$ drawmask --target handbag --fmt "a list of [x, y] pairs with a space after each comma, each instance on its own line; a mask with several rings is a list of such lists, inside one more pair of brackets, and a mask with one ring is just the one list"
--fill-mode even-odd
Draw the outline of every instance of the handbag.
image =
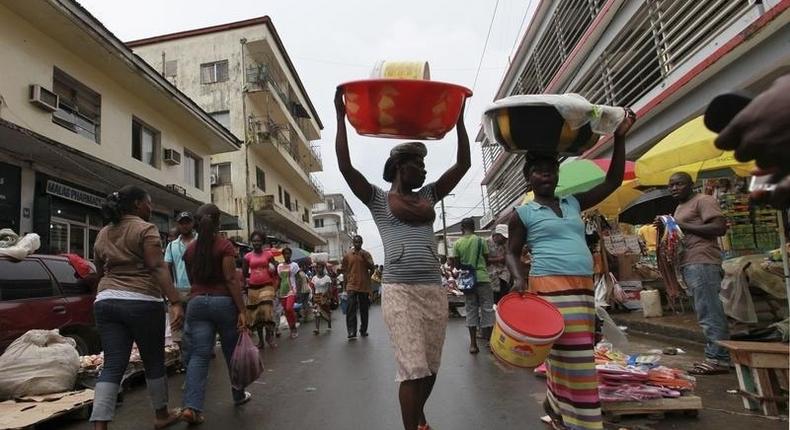
[[459, 273], [457, 285], [459, 290], [465, 294], [470, 294], [475, 291], [477, 284], [477, 268], [479, 261], [480, 255], [482, 252], [482, 239], [478, 237], [478, 251], [476, 252], [475, 265], [459, 264]]

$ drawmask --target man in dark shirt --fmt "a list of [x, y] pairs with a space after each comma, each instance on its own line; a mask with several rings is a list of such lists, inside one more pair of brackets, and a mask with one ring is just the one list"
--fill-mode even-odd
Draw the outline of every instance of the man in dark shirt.
[[345, 286], [348, 297], [348, 307], [346, 316], [349, 341], [357, 338], [357, 311], [360, 316], [359, 334], [364, 337], [368, 336], [368, 312], [370, 304], [371, 284], [371, 277], [375, 268], [371, 254], [362, 249], [363, 239], [358, 235], [353, 238], [353, 248], [344, 255], [342, 262], [342, 270], [344, 274]]

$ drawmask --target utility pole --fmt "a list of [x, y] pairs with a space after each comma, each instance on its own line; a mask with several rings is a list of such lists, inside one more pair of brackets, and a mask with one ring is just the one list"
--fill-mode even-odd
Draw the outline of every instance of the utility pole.
[[443, 239], [445, 258], [449, 260], [449, 253], [447, 235], [446, 216], [446, 212], [444, 202], [444, 198], [442, 198], [441, 201], [442, 218], [443, 232]]

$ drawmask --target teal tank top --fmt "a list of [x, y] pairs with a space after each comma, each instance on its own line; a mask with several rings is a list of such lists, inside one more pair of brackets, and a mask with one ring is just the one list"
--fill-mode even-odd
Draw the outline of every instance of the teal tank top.
[[581, 217], [580, 204], [574, 196], [560, 197], [560, 206], [563, 216], [559, 217], [553, 210], [534, 201], [516, 208], [521, 221], [526, 229], [526, 244], [530, 247], [532, 255], [532, 265], [530, 271], [530, 276], [546, 276], [555, 275], [578, 276], [593, 276], [593, 260], [585, 240], [585, 226]]

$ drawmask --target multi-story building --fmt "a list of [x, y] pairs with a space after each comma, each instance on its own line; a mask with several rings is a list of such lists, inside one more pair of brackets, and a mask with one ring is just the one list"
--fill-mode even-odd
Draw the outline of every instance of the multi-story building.
[[316, 248], [317, 252], [328, 252], [330, 260], [341, 261], [344, 254], [352, 245], [352, 239], [357, 233], [357, 221], [354, 213], [343, 194], [325, 194], [323, 202], [313, 205], [313, 218], [314, 226], [320, 235], [327, 241], [327, 245], [322, 245]]
[[[447, 248], [451, 250], [457, 240], [464, 236], [463, 235], [461, 227], [461, 220], [451, 225], [447, 225], [446, 229], [439, 229], [435, 231], [434, 235], [437, 246], [438, 253], [440, 257], [446, 257], [444, 234], [446, 230], [447, 242]], [[475, 224], [475, 233], [479, 236], [486, 238], [490, 236], [492, 230], [483, 228], [482, 221], [484, 217], [478, 216], [471, 216]]]
[[[629, 159], [637, 158], [670, 132], [690, 119], [703, 113], [707, 104], [716, 94], [736, 90], [758, 92], [767, 87], [777, 76], [790, 71], [790, 2], [783, 0], [746, 1], [726, 0], [694, 1], [656, 0], [626, 1], [622, 0], [542, 0], [539, 5], [494, 99], [519, 94], [555, 93], [579, 93], [594, 103], [631, 107], [640, 118], [628, 136], [627, 150]], [[526, 185], [521, 173], [522, 157], [505, 153], [480, 133], [477, 140], [482, 142], [485, 173], [482, 183], [486, 186], [490, 210], [484, 223], [490, 223], [521, 199]], [[611, 139], [605, 138], [583, 156], [589, 158], [606, 157], [611, 147]]]
[[103, 223], [100, 208], [108, 194], [130, 183], [145, 188], [152, 196], [154, 211], [152, 221], [165, 233], [178, 211], [191, 210], [211, 199], [209, 180], [210, 155], [239, 149], [241, 143], [227, 130], [129, 49], [83, 8], [71, 0], [13, 1], [0, 3], [0, 117], [0, 228], [10, 228], [19, 233], [35, 232], [41, 236], [41, 253], [71, 252], [92, 259], [94, 240]]
[[240, 216], [242, 228], [228, 233], [246, 238], [251, 230], [266, 230], [267, 234], [308, 249], [323, 244], [324, 240], [314, 228], [311, 213], [312, 206], [322, 201], [322, 188], [312, 174], [323, 169], [319, 149], [310, 142], [319, 140], [323, 126], [272, 22], [267, 16], [248, 20], [143, 39], [126, 44], [245, 143], [242, 150], [212, 157], [211, 193], [214, 202], [223, 210]]

